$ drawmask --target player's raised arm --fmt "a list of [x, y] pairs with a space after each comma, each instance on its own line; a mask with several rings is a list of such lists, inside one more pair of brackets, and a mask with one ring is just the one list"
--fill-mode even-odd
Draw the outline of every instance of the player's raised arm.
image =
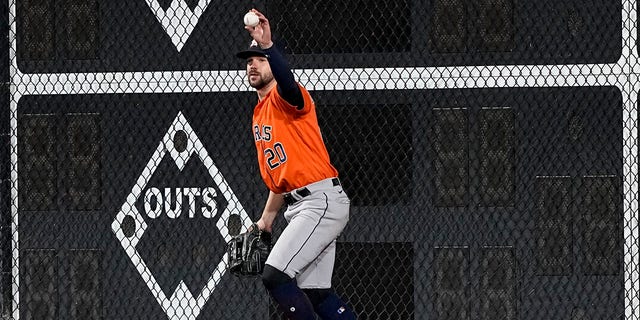
[[277, 82], [277, 89], [281, 96], [289, 103], [297, 107], [298, 110], [303, 109], [304, 105], [304, 101], [300, 89], [286, 60], [276, 47], [277, 46], [273, 46], [264, 50], [267, 55], [272, 71], [273, 75]]
[[300, 89], [286, 60], [283, 55], [274, 44], [272, 40], [272, 36], [269, 22], [267, 18], [256, 9], [251, 9], [259, 18], [259, 24], [255, 26], [244, 26], [265, 53], [270, 65], [273, 76], [277, 83], [277, 88], [280, 95], [290, 104], [295, 106], [299, 109], [304, 108], [304, 101]]

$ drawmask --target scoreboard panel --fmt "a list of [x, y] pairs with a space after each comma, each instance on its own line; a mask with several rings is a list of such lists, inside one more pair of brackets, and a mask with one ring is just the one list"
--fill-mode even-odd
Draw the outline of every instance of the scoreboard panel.
[[146, 1], [26, 0], [17, 2], [17, 63], [24, 73], [191, 70], [234, 70], [242, 67], [234, 54], [248, 45], [250, 39], [240, 25], [242, 12], [254, 5], [265, 10], [276, 30], [277, 42], [291, 54], [291, 61], [297, 68], [428, 66], [463, 65], [604, 63], [616, 62], [621, 56], [621, 3], [614, 1], [521, 2], [512, 0], [431, 0], [427, 1], [407, 0], [375, 5], [361, 0], [341, 3], [319, 4], [312, 1], [264, 1], [252, 2], [244, 0], [225, 4], [206, 2], [203, 11], [192, 0], [182, 16], [170, 7], [171, 1], [148, 1], [159, 5], [150, 7]]
[[[624, 305], [622, 257], [622, 99], [617, 87], [563, 88], [513, 88], [410, 91], [314, 91], [323, 135], [353, 204], [351, 228], [378, 228], [381, 223], [396, 225], [401, 235], [347, 233], [341, 238], [347, 251], [350, 242], [414, 240], [413, 253], [426, 259], [412, 261], [415, 276], [434, 286], [415, 285], [416, 309], [441, 314], [499, 314], [495, 301], [487, 301], [479, 311], [473, 301], [496, 289], [508, 304], [507, 315], [522, 310], [546, 310], [552, 315], [572, 313], [574, 307], [605, 316], [620, 313]], [[110, 316], [107, 311], [117, 307], [125, 314], [137, 314], [143, 306], [157, 305], [129, 258], [110, 229], [123, 202], [140, 212], [146, 226], [135, 249], [167, 297], [184, 285], [194, 294], [203, 290], [224, 254], [224, 235], [215, 232], [224, 207], [246, 207], [255, 219], [265, 195], [256, 168], [249, 127], [253, 93], [227, 94], [25, 96], [18, 106], [19, 187], [18, 194], [21, 315], [48, 318], [65, 317], [73, 314]], [[175, 115], [181, 113], [237, 196], [238, 202], [227, 201], [203, 162], [188, 157], [183, 168], [167, 154], [149, 171], [150, 159]], [[204, 307], [203, 314], [232, 314], [234, 308], [219, 308], [230, 303], [220, 294], [238, 284], [224, 275], [209, 298], [215, 299], [216, 311]], [[497, 288], [485, 280], [488, 266], [496, 263], [505, 256], [509, 282]], [[354, 289], [359, 278], [349, 273], [336, 276], [337, 286]], [[138, 221], [124, 219], [119, 226], [127, 238], [139, 232]], [[587, 294], [608, 296], [585, 305], [583, 287], [594, 285], [598, 288]], [[184, 150], [185, 130], [170, 135], [177, 149]], [[140, 294], [148, 299], [132, 306], [124, 303]], [[559, 304], [553, 295], [562, 295], [571, 305]], [[162, 308], [145, 309], [144, 314], [162, 314]], [[140, 187], [140, 196], [132, 200], [130, 190]], [[381, 297], [394, 288], [379, 287]], [[527, 313], [520, 318], [533, 319], [539, 314]], [[145, 185], [139, 185], [141, 175], [147, 174]]]
[[[498, 289], [508, 315], [528, 307], [544, 307], [551, 315], [572, 312], [549, 295], [560, 295], [582, 307], [583, 286], [599, 284], [595, 293], [609, 296], [591, 304], [603, 317], [622, 311], [624, 299], [622, 266], [621, 207], [622, 143], [607, 143], [622, 140], [621, 95], [616, 87], [564, 88], [521, 88], [412, 91], [314, 91], [323, 136], [353, 204], [351, 224], [363, 227], [378, 225], [380, 215], [416, 242], [410, 251], [426, 260], [411, 259], [415, 277], [425, 279], [434, 287], [415, 284], [416, 309], [442, 314], [452, 312], [445, 306], [456, 305], [456, 314], [493, 314], [501, 312], [493, 300], [479, 305], [470, 302]], [[176, 112], [182, 112], [239, 199], [237, 204], [212, 196], [221, 191], [197, 159], [189, 159], [180, 171], [167, 154], [157, 166], [133, 204], [148, 225], [136, 248], [167, 296], [183, 281], [192, 292], [199, 292], [222, 256], [225, 240], [213, 231], [222, 207], [241, 206], [256, 217], [265, 195], [256, 169], [249, 127], [253, 93], [229, 94], [27, 96], [20, 100], [18, 129], [20, 156], [19, 194], [21, 278], [20, 292], [25, 314], [32, 311], [47, 319], [79, 313], [109, 316], [107, 311], [138, 295], [150, 296], [130, 260], [124, 255], [109, 227], [158, 144]], [[357, 275], [336, 273], [336, 285], [346, 289], [367, 286]], [[369, 238], [348, 232], [341, 239], [341, 247], [352, 255], [365, 254], [350, 247]], [[220, 309], [222, 288], [237, 285], [226, 276], [211, 295]], [[379, 242], [397, 241], [398, 235], [381, 233], [368, 240]], [[493, 284], [490, 272], [501, 272], [507, 284]], [[128, 221], [121, 226], [129, 236], [136, 230]], [[135, 312], [142, 304], [121, 308], [121, 312]], [[395, 288], [375, 287], [381, 297]], [[338, 261], [336, 268], [348, 272], [347, 261]], [[176, 133], [174, 144], [184, 144], [184, 137]], [[522, 296], [532, 290], [540, 295]]]

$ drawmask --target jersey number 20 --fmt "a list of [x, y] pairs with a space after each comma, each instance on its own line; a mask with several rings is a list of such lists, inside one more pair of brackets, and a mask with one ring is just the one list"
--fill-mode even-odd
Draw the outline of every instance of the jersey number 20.
[[266, 159], [268, 165], [271, 170], [275, 169], [287, 160], [287, 156], [283, 146], [280, 142], [276, 142], [273, 146], [273, 148], [265, 148], [264, 152]]

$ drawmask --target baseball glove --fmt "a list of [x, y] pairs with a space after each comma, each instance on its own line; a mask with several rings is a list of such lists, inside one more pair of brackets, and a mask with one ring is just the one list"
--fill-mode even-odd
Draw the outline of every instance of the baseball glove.
[[237, 276], [244, 276], [261, 275], [267, 258], [271, 249], [271, 233], [259, 230], [255, 223], [249, 231], [233, 237], [227, 246], [228, 258], [228, 262], [227, 266], [230, 272]]

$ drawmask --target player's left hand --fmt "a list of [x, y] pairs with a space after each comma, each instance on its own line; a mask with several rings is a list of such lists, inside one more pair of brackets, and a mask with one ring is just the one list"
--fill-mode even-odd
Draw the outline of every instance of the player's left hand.
[[264, 14], [263, 14], [256, 9], [250, 9], [259, 17], [259, 24], [254, 27], [249, 26], [245, 26], [245, 29], [248, 30], [253, 39], [255, 40], [262, 49], [267, 49], [273, 45], [271, 31], [269, 21]]
[[261, 274], [271, 249], [271, 233], [259, 230], [258, 226], [253, 225], [248, 231], [233, 237], [227, 246], [228, 259], [227, 263], [227, 267], [231, 273], [237, 276], [253, 276]]

